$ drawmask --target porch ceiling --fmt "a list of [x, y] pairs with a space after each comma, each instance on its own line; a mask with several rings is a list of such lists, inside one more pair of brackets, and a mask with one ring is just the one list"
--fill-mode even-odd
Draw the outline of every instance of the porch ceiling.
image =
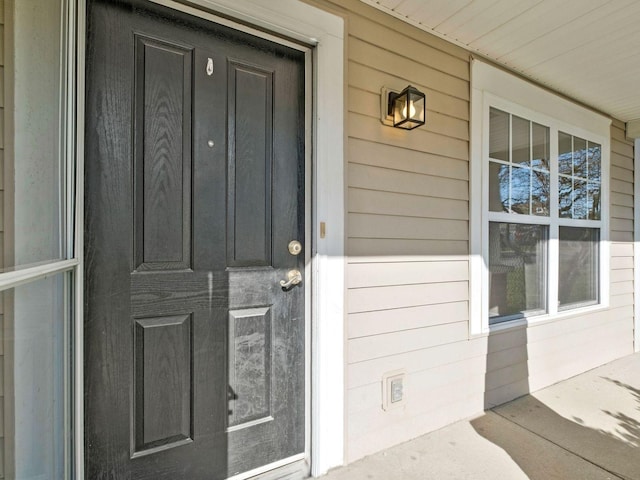
[[640, 3], [636, 0], [362, 0], [362, 1], [420, 28], [487, 57], [544, 85], [624, 121], [640, 119]]

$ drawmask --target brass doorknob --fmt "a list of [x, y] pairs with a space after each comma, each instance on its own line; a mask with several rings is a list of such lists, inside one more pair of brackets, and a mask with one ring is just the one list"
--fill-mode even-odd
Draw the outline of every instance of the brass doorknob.
[[287, 274], [287, 280], [281, 280], [280, 283], [281, 287], [286, 289], [290, 287], [298, 284], [302, 282], [302, 275], [300, 271], [296, 269], [291, 269]]

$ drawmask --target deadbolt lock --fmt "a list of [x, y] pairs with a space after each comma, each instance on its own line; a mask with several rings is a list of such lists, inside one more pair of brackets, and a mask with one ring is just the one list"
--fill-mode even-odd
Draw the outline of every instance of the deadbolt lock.
[[291, 255], [296, 255], [300, 254], [302, 250], [302, 246], [300, 242], [296, 240], [292, 240], [288, 245], [288, 249]]

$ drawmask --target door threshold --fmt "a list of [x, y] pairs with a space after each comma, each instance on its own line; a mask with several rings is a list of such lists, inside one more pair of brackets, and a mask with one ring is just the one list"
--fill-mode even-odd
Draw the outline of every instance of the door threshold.
[[255, 469], [250, 471], [244, 472], [228, 478], [227, 480], [301, 480], [309, 478], [310, 474], [310, 467], [305, 454], [299, 454]]

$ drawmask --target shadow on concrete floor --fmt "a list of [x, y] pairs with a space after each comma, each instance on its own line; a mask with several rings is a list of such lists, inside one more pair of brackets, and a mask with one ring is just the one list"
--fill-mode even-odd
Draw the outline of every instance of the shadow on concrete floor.
[[[528, 477], [534, 480], [619, 478], [640, 479], [640, 451], [638, 444], [640, 437], [640, 421], [625, 414], [601, 410], [618, 421], [618, 432], [624, 439], [606, 431], [585, 426], [563, 417], [533, 396], [528, 395], [496, 408], [470, 423], [479, 434], [504, 450], [518, 465]], [[607, 379], [633, 394], [640, 408], [640, 391], [617, 380]]]

